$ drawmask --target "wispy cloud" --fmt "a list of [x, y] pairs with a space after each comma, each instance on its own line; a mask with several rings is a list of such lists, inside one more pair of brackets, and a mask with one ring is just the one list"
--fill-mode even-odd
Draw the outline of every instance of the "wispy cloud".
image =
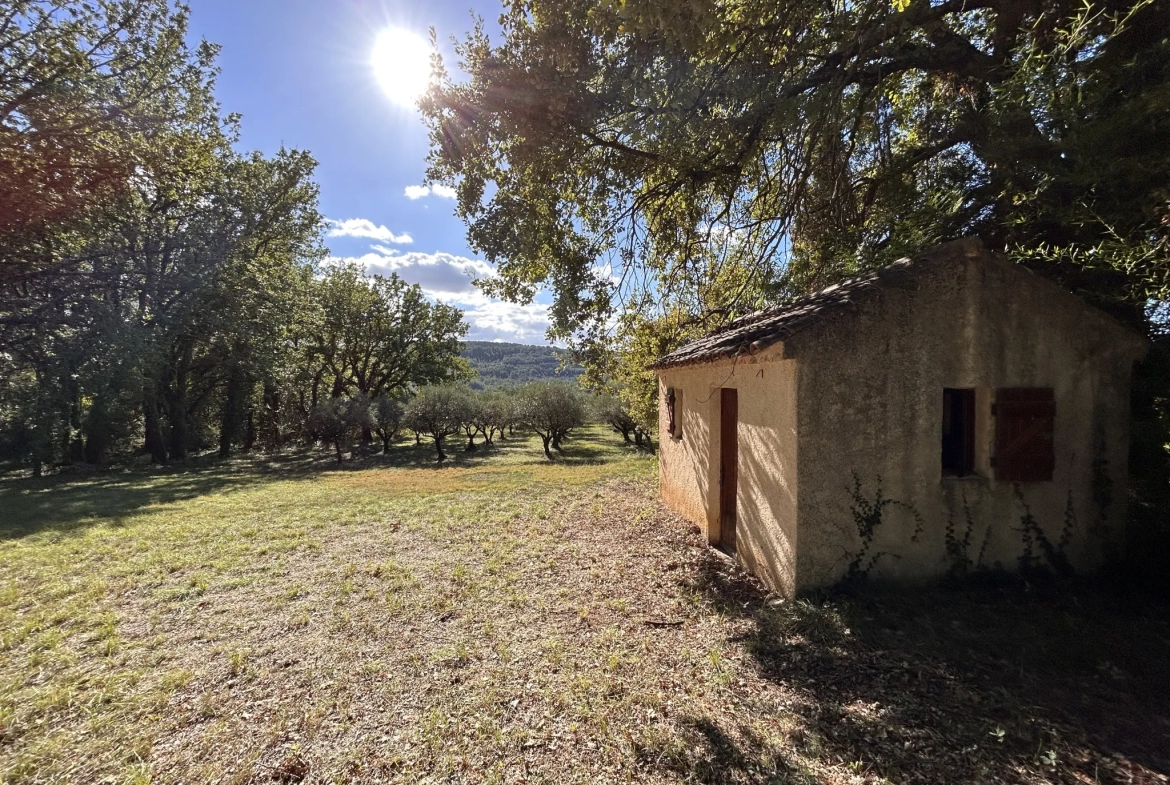
[[396, 235], [389, 229], [383, 225], [377, 225], [367, 219], [351, 219], [341, 220], [327, 219], [330, 227], [327, 237], [342, 237], [363, 238], [396, 244], [409, 244], [413, 242], [413, 238], [407, 233]]
[[410, 185], [405, 188], [405, 194], [409, 199], [414, 200], [420, 199], [431, 195], [443, 198], [454, 199], [457, 195], [454, 188], [440, 184], [435, 184], [430, 186], [422, 185]]

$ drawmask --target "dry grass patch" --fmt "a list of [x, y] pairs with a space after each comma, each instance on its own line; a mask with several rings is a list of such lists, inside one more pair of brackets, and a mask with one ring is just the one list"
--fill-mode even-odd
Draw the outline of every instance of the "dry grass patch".
[[[830, 782], [1154, 782], [1162, 771], [1156, 743], [1167, 714], [1109, 678], [1092, 705], [1128, 694], [1153, 730], [1128, 744], [1089, 728], [1080, 709], [1067, 710], [1025, 675], [996, 681], [993, 665], [956, 650], [949, 623], [929, 636], [922, 624], [968, 600], [953, 598], [920, 608], [903, 598], [860, 603], [779, 603], [702, 544], [698, 534], [655, 502], [654, 463], [599, 440], [590, 459], [551, 465], [525, 459], [520, 445], [451, 469], [391, 468], [298, 473], [293, 479], [236, 466], [193, 473], [94, 478], [49, 489], [23, 482], [0, 489], [0, 503], [19, 512], [0, 549], [0, 782]], [[1110, 634], [1164, 635], [1165, 627], [1142, 625], [1118, 618]], [[1002, 605], [1018, 621], [1041, 606], [1023, 600]], [[58, 494], [72, 518], [44, 503], [40, 493]], [[1102, 613], [1081, 610], [1082, 629], [1103, 624]], [[1137, 654], [1113, 666], [1136, 668]]]

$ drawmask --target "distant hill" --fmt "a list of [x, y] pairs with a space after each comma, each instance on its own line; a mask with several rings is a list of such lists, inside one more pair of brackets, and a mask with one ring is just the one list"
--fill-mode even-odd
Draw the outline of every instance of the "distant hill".
[[468, 341], [462, 354], [479, 374], [472, 383], [472, 388], [493, 389], [519, 385], [530, 381], [550, 379], [574, 382], [585, 370], [579, 366], [573, 365], [560, 370], [565, 351], [554, 347], [492, 342]]

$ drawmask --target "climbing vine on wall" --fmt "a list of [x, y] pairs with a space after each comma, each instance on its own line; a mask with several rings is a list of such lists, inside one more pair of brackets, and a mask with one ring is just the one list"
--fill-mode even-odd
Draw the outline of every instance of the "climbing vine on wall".
[[872, 499], [866, 496], [860, 476], [855, 471], [853, 475], [854, 483], [850, 489], [852, 522], [860, 541], [860, 547], [851, 558], [842, 584], [854, 584], [865, 580], [881, 558], [885, 556], [900, 557], [887, 551], [873, 551], [874, 540], [885, 519], [888, 507], [903, 508], [912, 515], [916, 524], [910, 542], [917, 542], [924, 528], [924, 519], [914, 506], [906, 502], [885, 497], [880, 474], [876, 479], [876, 488]]
[[993, 527], [989, 524], [986, 528], [977, 555], [972, 559], [970, 552], [973, 541], [976, 524], [964, 490], [962, 497], [964, 528], [960, 538], [954, 512], [950, 512], [944, 532], [944, 545], [949, 564], [948, 575], [951, 579], [962, 580], [974, 574], [988, 571], [984, 562]]
[[1062, 577], [1070, 577], [1075, 573], [1066, 555], [1066, 550], [1071, 541], [1077, 522], [1071, 488], [1068, 494], [1063, 526], [1057, 543], [1053, 544], [1038, 523], [1025, 499], [1021, 488], [1017, 483], [1013, 490], [1023, 509], [1020, 519], [1021, 527], [1017, 530], [1021, 536], [1023, 547], [1019, 560], [1019, 571], [1022, 576], [1029, 579], [1049, 577], [1053, 574]]

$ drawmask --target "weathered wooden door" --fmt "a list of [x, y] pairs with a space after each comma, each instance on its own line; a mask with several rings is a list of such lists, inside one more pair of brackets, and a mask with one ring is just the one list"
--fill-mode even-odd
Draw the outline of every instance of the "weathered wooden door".
[[720, 499], [720, 547], [733, 554], [736, 549], [736, 540], [738, 468], [738, 391], [734, 389], [722, 389], [721, 394], [721, 428]]

